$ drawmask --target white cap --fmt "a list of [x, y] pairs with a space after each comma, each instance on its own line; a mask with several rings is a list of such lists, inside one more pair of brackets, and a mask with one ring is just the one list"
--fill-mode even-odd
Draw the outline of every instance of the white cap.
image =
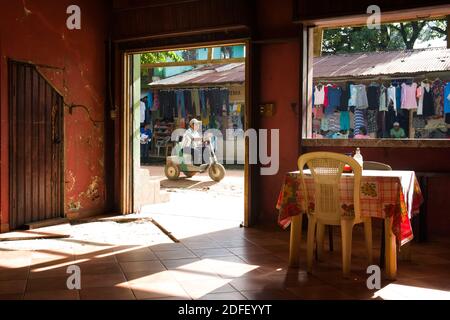
[[191, 125], [189, 126], [197, 125], [201, 125], [202, 123], [202, 122], [196, 119], [192, 119], [189, 124]]
[[400, 123], [398, 122], [396, 122], [392, 125], [395, 127], [396, 126], [400, 126]]

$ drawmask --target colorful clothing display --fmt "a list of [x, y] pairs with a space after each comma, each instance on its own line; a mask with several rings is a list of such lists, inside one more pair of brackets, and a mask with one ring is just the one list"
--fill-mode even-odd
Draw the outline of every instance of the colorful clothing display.
[[[424, 137], [431, 137], [436, 136], [436, 132], [426, 133], [433, 130], [426, 124], [430, 119], [439, 118], [442, 123], [450, 122], [450, 83], [437, 79], [432, 82], [425, 80], [417, 82], [410, 79], [402, 79], [378, 83], [374, 82], [356, 83], [350, 81], [325, 84], [320, 84], [314, 87], [313, 120], [317, 120], [313, 126], [313, 136], [325, 136], [330, 139], [341, 138], [346, 135], [351, 137], [360, 134], [360, 128], [364, 126], [372, 138], [391, 138], [391, 130], [397, 121], [403, 132], [396, 132], [395, 136], [408, 136], [411, 134]], [[316, 101], [323, 102], [319, 105]], [[443, 131], [443, 136], [448, 133]]]

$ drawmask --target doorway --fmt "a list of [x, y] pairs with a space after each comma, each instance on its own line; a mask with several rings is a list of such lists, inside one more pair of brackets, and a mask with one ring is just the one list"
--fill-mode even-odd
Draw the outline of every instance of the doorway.
[[10, 229], [14, 230], [22, 227], [26, 224], [64, 217], [64, 198], [63, 157], [64, 147], [63, 124], [63, 98], [46, 80], [39, 72], [34, 65], [9, 60], [9, 110], [10, 114], [9, 123], [10, 144], [9, 148], [10, 160]]
[[[245, 195], [249, 194], [249, 167], [247, 163], [248, 145], [246, 141], [245, 131], [250, 127], [249, 120], [247, 43], [226, 43], [205, 46], [163, 49], [130, 53], [126, 55], [126, 66], [125, 71], [127, 80], [125, 104], [130, 105], [129, 114], [124, 116], [124, 127], [128, 127], [131, 137], [128, 141], [130, 147], [129, 158], [131, 176], [133, 212], [149, 215], [171, 232], [188, 220], [210, 225], [212, 231], [219, 231], [211, 225], [219, 224], [223, 227], [231, 227], [248, 226], [249, 217], [248, 200]], [[181, 165], [179, 177], [172, 180], [167, 174], [168, 158], [179, 155], [178, 151], [184, 134], [179, 130], [188, 130], [193, 119], [201, 121], [201, 134], [214, 132], [212, 144], [219, 163], [226, 168], [225, 178], [219, 182], [212, 180], [208, 170], [198, 172], [194, 175]]]

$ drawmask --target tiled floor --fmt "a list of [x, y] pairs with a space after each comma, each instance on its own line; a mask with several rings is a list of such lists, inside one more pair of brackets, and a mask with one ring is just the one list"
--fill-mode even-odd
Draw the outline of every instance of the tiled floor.
[[[184, 239], [180, 244], [171, 243], [155, 230], [150, 232], [151, 239], [159, 237], [159, 241], [131, 241], [134, 232], [130, 226], [122, 225], [126, 232], [132, 232], [124, 245], [125, 235], [119, 232], [115, 243], [110, 235], [101, 241], [90, 234], [93, 230], [89, 224], [84, 229], [73, 232], [71, 239], [51, 240], [40, 240], [36, 243], [20, 242], [0, 245], [0, 300], [33, 299], [103, 300], [200, 299], [212, 300], [283, 299], [450, 299], [450, 240], [422, 244], [414, 243], [412, 247], [412, 261], [399, 263], [398, 281], [391, 283], [384, 281], [382, 291], [369, 291], [366, 286], [365, 259], [363, 232], [360, 228], [355, 228], [352, 268], [352, 276], [349, 280], [342, 277], [339, 237], [337, 229], [335, 236], [336, 252], [327, 252], [322, 262], [316, 263], [312, 276], [305, 273], [305, 240], [302, 247], [300, 269], [287, 268], [289, 233], [276, 229], [246, 229], [234, 228]], [[71, 291], [67, 289], [67, 267], [76, 264], [82, 269], [81, 290]], [[379, 258], [379, 233], [375, 232], [374, 258]]]

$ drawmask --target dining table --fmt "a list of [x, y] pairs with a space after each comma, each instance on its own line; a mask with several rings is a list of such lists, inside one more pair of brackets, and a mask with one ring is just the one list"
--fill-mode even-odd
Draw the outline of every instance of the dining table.
[[[395, 280], [397, 275], [397, 251], [403, 246], [412, 241], [414, 237], [411, 220], [420, 212], [420, 208], [424, 200], [417, 177], [414, 171], [381, 171], [363, 170], [361, 182], [360, 205], [360, 213], [362, 217], [371, 217], [385, 220], [384, 226], [385, 230], [385, 272], [388, 279]], [[309, 169], [305, 170], [304, 174], [309, 203], [305, 204], [305, 199], [301, 187], [300, 171], [286, 173], [276, 207], [279, 215], [279, 225], [285, 229], [291, 228], [290, 251], [290, 267], [299, 267], [299, 253], [300, 249], [303, 215], [308, 214], [305, 205], [314, 206], [314, 180]], [[340, 205], [342, 217], [354, 214], [354, 175], [350, 173], [343, 173], [340, 180]]]

